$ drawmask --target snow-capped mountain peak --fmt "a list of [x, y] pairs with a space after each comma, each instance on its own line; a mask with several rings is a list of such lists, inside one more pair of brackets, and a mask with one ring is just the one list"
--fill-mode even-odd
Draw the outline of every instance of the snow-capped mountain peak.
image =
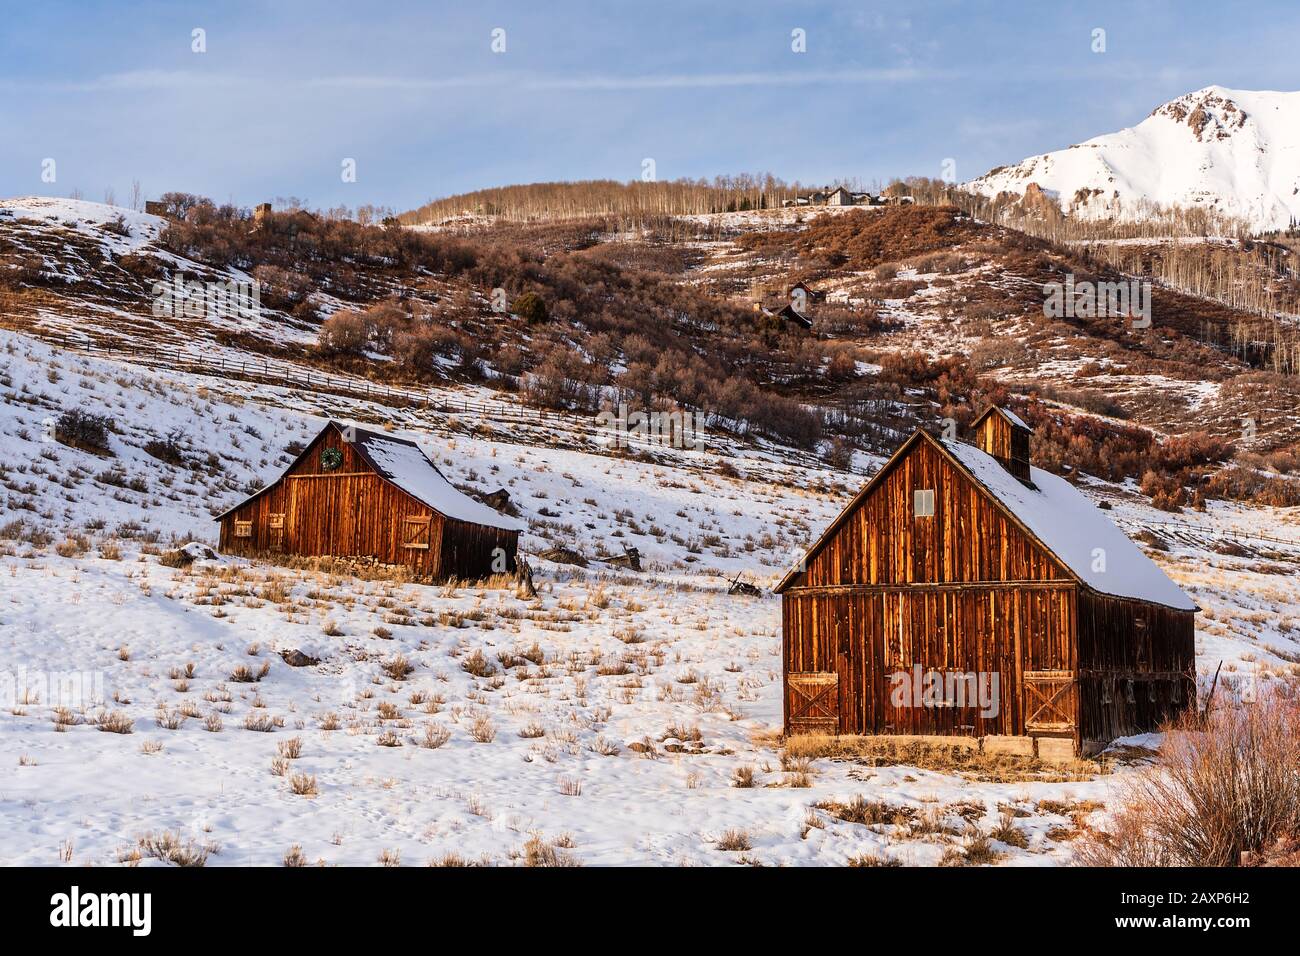
[[1087, 218], [1138, 218], [1153, 205], [1207, 208], [1248, 221], [1255, 229], [1286, 227], [1293, 217], [1300, 217], [1300, 92], [1242, 91], [1210, 86], [1176, 98], [1160, 106], [1136, 126], [1093, 138], [1069, 148], [1029, 158], [1013, 166], [1000, 167], [967, 184], [972, 189], [990, 197], [1003, 192], [1023, 195], [1032, 184], [1058, 201], [1065, 212]]

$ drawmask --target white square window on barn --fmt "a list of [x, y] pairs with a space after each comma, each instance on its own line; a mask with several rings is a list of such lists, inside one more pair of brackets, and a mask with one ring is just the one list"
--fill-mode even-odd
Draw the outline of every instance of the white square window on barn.
[[236, 538], [248, 538], [252, 536], [252, 520], [243, 521], [237, 520], [234, 523]]
[[933, 489], [914, 490], [914, 517], [929, 517], [934, 515], [935, 503], [935, 493]]

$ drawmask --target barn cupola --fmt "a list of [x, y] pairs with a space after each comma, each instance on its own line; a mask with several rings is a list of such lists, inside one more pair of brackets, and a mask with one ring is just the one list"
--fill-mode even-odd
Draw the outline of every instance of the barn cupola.
[[974, 421], [973, 426], [977, 447], [994, 458], [1021, 482], [1031, 485], [1030, 468], [1030, 441], [1032, 432], [1028, 425], [1012, 412], [999, 406], [991, 406]]

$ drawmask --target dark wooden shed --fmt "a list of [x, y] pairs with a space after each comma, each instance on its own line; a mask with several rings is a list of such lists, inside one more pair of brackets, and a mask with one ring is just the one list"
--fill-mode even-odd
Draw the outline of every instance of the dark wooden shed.
[[221, 552], [249, 556], [268, 554], [308, 556], [369, 557], [385, 564], [409, 566], [420, 578], [439, 580], [451, 578], [474, 579], [515, 570], [518, 537], [525, 524], [472, 499], [453, 487], [415, 442], [330, 421], [276, 481], [219, 516]]
[[1150, 731], [1194, 701], [1194, 603], [1072, 484], [1029, 464], [1030, 429], [1012, 412], [994, 407], [976, 420], [975, 444], [936, 438], [919, 429], [892, 455], [775, 589], [783, 595], [783, 657], [786, 733], [968, 735], [1055, 753], [1087, 751], [1120, 735]]

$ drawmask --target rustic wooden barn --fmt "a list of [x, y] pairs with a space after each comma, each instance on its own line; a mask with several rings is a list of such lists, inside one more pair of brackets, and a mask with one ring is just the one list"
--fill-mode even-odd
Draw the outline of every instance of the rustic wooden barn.
[[1073, 485], [1030, 464], [1030, 429], [1010, 411], [993, 407], [975, 421], [975, 444], [937, 438], [919, 429], [882, 466], [775, 589], [783, 595], [783, 653], [786, 733], [964, 735], [998, 740], [999, 746], [1051, 753], [1088, 751], [1118, 736], [1151, 730], [1194, 700], [1194, 603]]
[[220, 551], [242, 555], [278, 554], [308, 556], [369, 557], [385, 564], [409, 566], [421, 579], [476, 579], [515, 569], [518, 537], [525, 524], [468, 497], [452, 486], [414, 442], [330, 421], [276, 481], [216, 518], [220, 523]]

